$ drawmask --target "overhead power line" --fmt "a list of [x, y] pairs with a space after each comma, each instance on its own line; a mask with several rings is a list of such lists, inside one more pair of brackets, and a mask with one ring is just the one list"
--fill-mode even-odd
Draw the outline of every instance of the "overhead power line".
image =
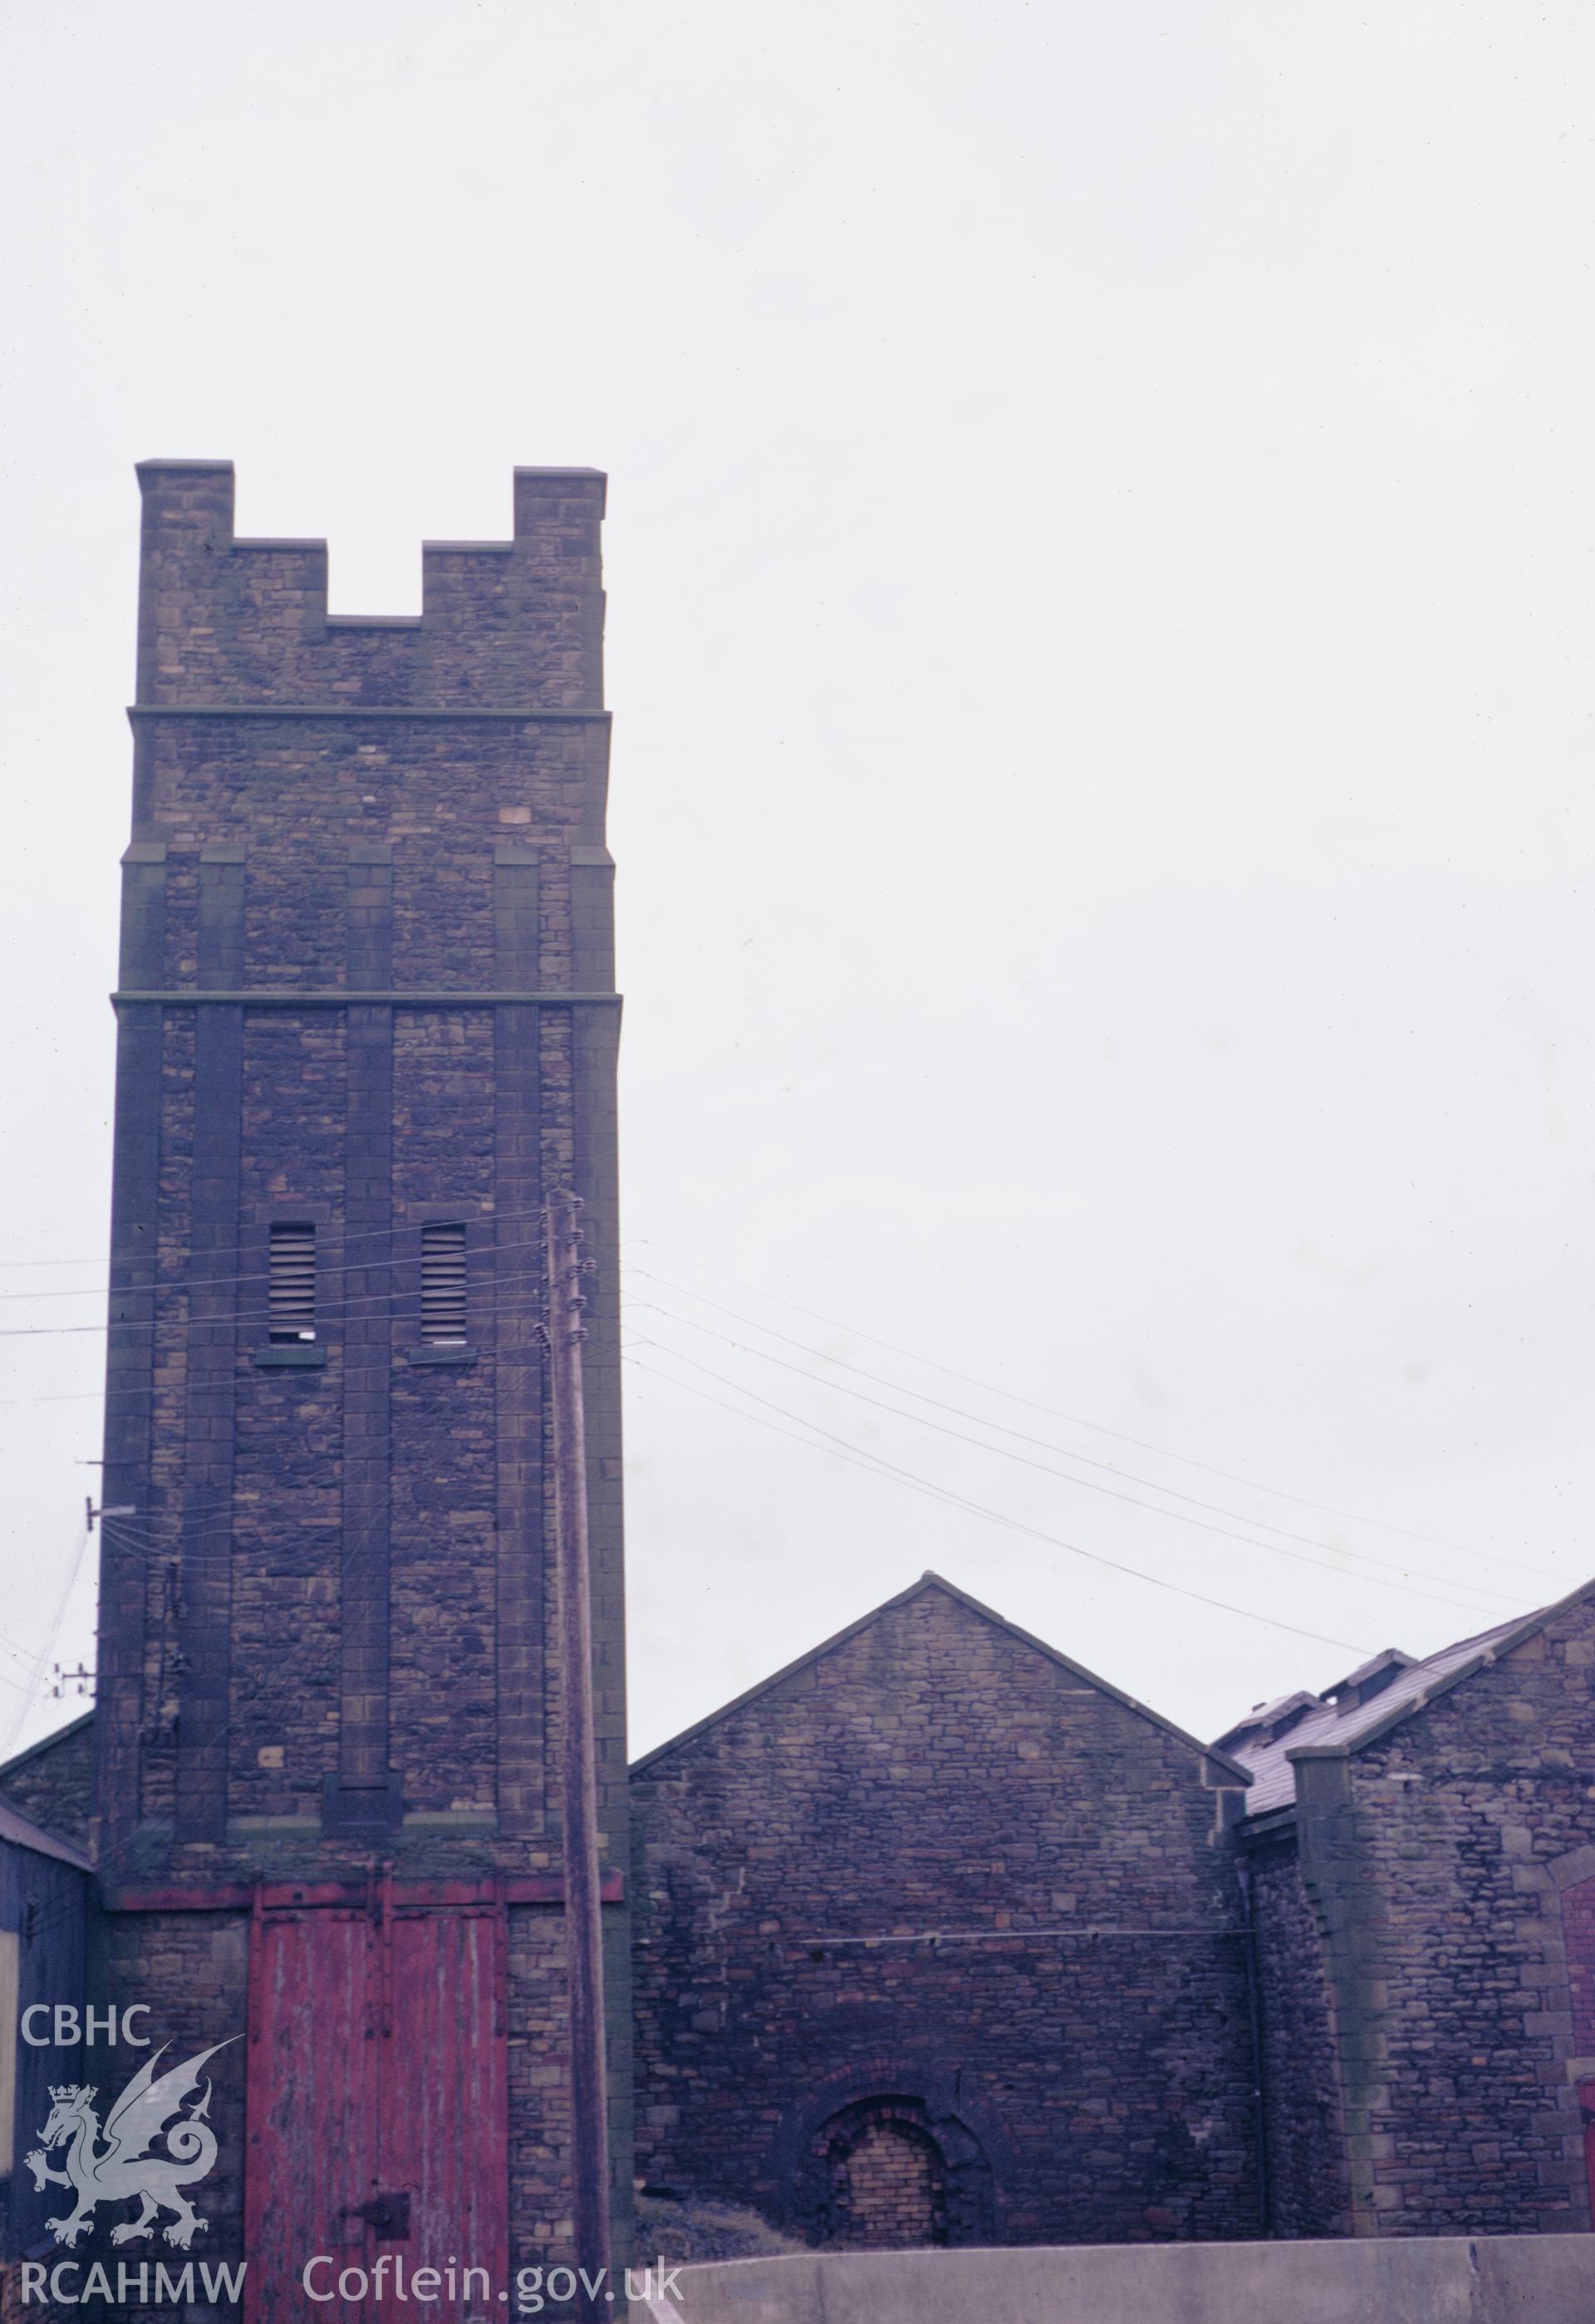
[[[687, 1356], [644, 1340], [635, 1344], [657, 1348], [751, 1400], [813, 1432], [813, 1435], [795, 1439], [815, 1450], [835, 1451], [853, 1465], [866, 1467], [914, 1490], [995, 1525], [1186, 1599], [1269, 1628], [1364, 1656], [1373, 1650], [1367, 1644], [1330, 1636], [1194, 1590], [1075, 1544], [954, 1492], [857, 1446]], [[645, 1363], [628, 1349], [625, 1360], [674, 1386], [766, 1426], [773, 1424]], [[775, 1427], [775, 1433], [793, 1436], [792, 1429]]]
[[[143, 1300], [157, 1295], [182, 1297], [197, 1289], [240, 1289], [247, 1286], [269, 1286], [268, 1271], [196, 1277], [158, 1267], [137, 1283], [120, 1286], [120, 1296]], [[109, 1318], [104, 1322], [69, 1325], [0, 1327], [0, 1339], [69, 1336], [157, 1329], [159, 1318]], [[316, 1267], [318, 1287], [347, 1276], [415, 1268], [416, 1255], [383, 1256], [373, 1255], [336, 1264], [319, 1254]], [[327, 1313], [361, 1313], [360, 1304], [399, 1300], [408, 1296], [403, 1289], [345, 1293], [342, 1305]], [[479, 1213], [466, 1221], [488, 1228], [539, 1215], [531, 1211]], [[518, 1243], [484, 1245], [481, 1257], [484, 1264], [505, 1251], [538, 1249], [539, 1240], [534, 1236]], [[390, 1243], [410, 1234], [419, 1238], [421, 1225], [418, 1222], [373, 1231]], [[196, 1320], [194, 1329], [214, 1328], [216, 1318]], [[86, 1295], [0, 1295], [15, 1297], [88, 1296]], [[253, 1321], [263, 1318], [264, 1307], [253, 1312]], [[361, 1237], [343, 1237], [344, 1247]], [[241, 1311], [241, 1320], [251, 1320], [251, 1311]]]
[[[629, 1272], [680, 1295], [812, 1357], [816, 1360], [846, 1371], [971, 1422], [1062, 1457], [1140, 1485], [1146, 1489], [1214, 1514], [1234, 1517], [1240, 1523], [1261, 1527], [1264, 1531], [1278, 1534], [1282, 1538], [1337, 1554], [1338, 1545], [1282, 1527], [1268, 1520], [1240, 1513], [1086, 1454], [1033, 1435], [935, 1397], [903, 1381], [868, 1370], [779, 1331], [757, 1319], [731, 1309], [689, 1288], [652, 1274], [650, 1270], [633, 1266]], [[1560, 1578], [1546, 1569], [1540, 1569], [1477, 1553], [1465, 1553], [1515, 1573], [1536, 1573], [1540, 1578], [1554, 1581]], [[1376, 1557], [1373, 1554], [1347, 1547], [1342, 1554], [1366, 1559], [1369, 1563], [1390, 1565], [1392, 1561]], [[685, 1316], [674, 1316], [674, 1311], [660, 1308], [658, 1312], [664, 1313], [696, 1330], [707, 1332], [710, 1328]], [[1483, 1597], [1495, 1597], [1507, 1603], [1505, 1594], [1470, 1583], [1465, 1585]], [[1394, 1570], [1408, 1572], [1408, 1567], [1401, 1566]], [[752, 1353], [763, 1355], [763, 1351], [751, 1350]], [[634, 1302], [642, 1306], [650, 1303]], [[728, 1344], [742, 1344], [728, 1340]]]
[[[648, 1238], [634, 1238], [635, 1244], [678, 1258], [683, 1263], [834, 1329], [888, 1350], [909, 1361], [1024, 1407], [1126, 1444], [1160, 1459], [1170, 1460], [1240, 1487], [1344, 1522], [1388, 1533], [1470, 1557], [1515, 1575], [1532, 1574], [1554, 1582], [1561, 1578], [1548, 1569], [1533, 1567], [1519, 1561], [1470, 1548], [1416, 1529], [1363, 1516], [1277, 1488], [1093, 1421], [996, 1385], [761, 1286], [685, 1254], [672, 1254]], [[63, 1326], [0, 1327], [0, 1339], [96, 1335], [114, 1332], [125, 1334], [172, 1327], [168, 1319], [128, 1318], [106, 1322]], [[1040, 1445], [1065, 1457], [1129, 1477], [1166, 1498], [1183, 1499], [1194, 1506], [1229, 1515], [1237, 1514], [1168, 1486], [1120, 1471], [1082, 1452], [1032, 1438], [980, 1416], [978, 1424]], [[186, 1277], [172, 1273], [158, 1274], [154, 1281], [132, 1287], [133, 1296], [147, 1296], [153, 1291], [181, 1295], [192, 1289], [234, 1287], [266, 1283], [267, 1277], [259, 1270], [247, 1274]], [[410, 1259], [382, 1258], [374, 1255], [321, 1265], [319, 1278], [324, 1284], [346, 1275], [414, 1264]], [[655, 1277], [640, 1266], [634, 1271], [705, 1305], [728, 1314], [772, 1338], [788, 1338], [774, 1328], [731, 1310], [694, 1289]], [[378, 1304], [393, 1302], [406, 1296], [403, 1290], [350, 1294], [341, 1307], [328, 1306], [328, 1316], [373, 1312]], [[418, 1231], [414, 1223], [407, 1223], [345, 1235], [341, 1240], [344, 1250], [360, 1241], [393, 1242]], [[90, 1400], [98, 1391], [82, 1390], [35, 1397], [0, 1399], [0, 1409], [30, 1403]], [[1247, 1516], [1242, 1521], [1317, 1547], [1330, 1546], [1265, 1520]], [[538, 1214], [535, 1207], [525, 1211], [478, 1213], [484, 1224], [497, 1226]], [[822, 1351], [805, 1350], [820, 1360], [877, 1380], [882, 1378]], [[63, 1293], [0, 1293], [0, 1298], [83, 1297], [92, 1293], [77, 1291]], [[937, 1400], [903, 1382], [887, 1379], [881, 1382], [924, 1403], [936, 1404]], [[9, 1261], [8, 1266], [93, 1264], [89, 1261]], [[505, 1250], [530, 1245], [500, 1246], [488, 1259]], [[1497, 1595], [1481, 1585], [1469, 1585], [1485, 1595]], [[260, 1316], [245, 1315], [241, 1322], [261, 1321]], [[943, 1408], [962, 1413], [962, 1407], [949, 1405]], [[1369, 1557], [1368, 1553], [1351, 1551], [1351, 1554]], [[215, 1328], [209, 1322], [195, 1328]]]
[[[635, 1310], [660, 1314], [673, 1322], [704, 1333], [727, 1346], [795, 1374], [799, 1378], [834, 1394], [840, 1393], [919, 1426], [932, 1429], [950, 1441], [963, 1443], [1113, 1499], [1160, 1517], [1241, 1543], [1247, 1546], [1328, 1572], [1339, 1579], [1387, 1589], [1471, 1613], [1489, 1611], [1468, 1600], [1424, 1589], [1413, 1578], [1391, 1578], [1385, 1574], [1348, 1574], [1343, 1569], [1317, 1557], [1244, 1534], [1179, 1510], [1165, 1510], [1139, 1497], [1103, 1484], [1094, 1479], [1075, 1476], [1003, 1445], [991, 1444], [925, 1416], [903, 1409], [841, 1382], [828, 1382], [785, 1359], [749, 1345], [651, 1302], [633, 1301], [627, 1305]], [[1493, 1598], [1516, 1611], [1524, 1610], [1520, 1602], [1505, 1598], [1502, 1593], [1476, 1590], [1476, 1597]], [[1061, 1448], [1047, 1447], [1067, 1458], [1074, 1457]], [[1474, 1585], [1461, 1583], [1462, 1589], [1472, 1589]], [[1384, 1563], [1369, 1558], [1369, 1563]], [[942, 1406], [943, 1410], [956, 1408]], [[1208, 1508], [1213, 1505], [1198, 1504]]]
[[[1351, 1512], [1260, 1481], [998, 1386], [834, 1317], [642, 1237], [626, 1238], [628, 1245], [649, 1249], [816, 1321], [988, 1393], [1055, 1418], [1263, 1494], [1346, 1521], [1416, 1540], [1452, 1552], [1485, 1559], [1486, 1554], [1427, 1533]], [[1504, 1563], [1498, 1557], [1488, 1562]]]

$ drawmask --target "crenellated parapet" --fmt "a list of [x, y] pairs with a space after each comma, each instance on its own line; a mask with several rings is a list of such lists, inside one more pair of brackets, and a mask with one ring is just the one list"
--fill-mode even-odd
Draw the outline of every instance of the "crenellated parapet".
[[137, 469], [143, 500], [137, 703], [149, 707], [315, 706], [447, 710], [597, 710], [603, 698], [600, 540], [606, 479], [595, 469], [520, 468], [514, 472], [513, 534], [508, 541], [423, 543], [423, 612], [418, 616], [364, 619], [328, 614], [327, 542], [318, 540], [238, 538], [235, 530], [235, 474], [232, 463], [150, 460]]

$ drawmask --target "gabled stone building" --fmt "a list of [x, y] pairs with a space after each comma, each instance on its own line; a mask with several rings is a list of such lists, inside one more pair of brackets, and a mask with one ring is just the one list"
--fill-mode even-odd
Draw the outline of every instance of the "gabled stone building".
[[[1595, 1587], [1421, 1661], [1388, 1650], [1324, 1692], [1267, 1703], [1207, 1747], [937, 1577], [929, 1576], [641, 1760], [631, 1772], [638, 2171], [655, 2189], [751, 2205], [804, 2239], [864, 2246], [1588, 2231], [1595, 2069]], [[0, 1770], [0, 1801], [69, 1833], [85, 1825], [89, 1722], [81, 1720]]]
[[918, 2239], [1116, 2240], [1146, 2236], [1429, 2235], [1589, 2229], [1595, 2133], [1595, 1586], [1421, 1661], [1388, 1649], [1326, 1691], [1265, 1704], [1207, 1749], [933, 1576], [642, 1762], [633, 1770], [640, 2158], [650, 2175], [748, 2200], [816, 2239]]
[[[300, 2314], [303, 2255], [466, 2253], [495, 2271], [570, 2254], [573, 2212], [550, 1431], [539, 1337], [544, 1196], [571, 1185], [584, 1197], [593, 1257], [585, 1370], [615, 2214], [624, 2248], [634, 2089], [645, 2180], [751, 2205], [814, 2243], [1060, 2242], [1590, 2228], [1595, 2052], [1595, 1587], [1421, 1663], [1391, 1650], [1326, 1692], [1268, 1704], [1208, 1745], [931, 1575], [630, 1769], [624, 1753], [613, 980], [599, 544], [604, 481], [593, 471], [518, 470], [510, 540], [428, 546], [419, 618], [374, 622], [330, 616], [323, 543], [239, 538], [226, 463], [146, 463], [131, 838], [124, 872], [98, 1707], [0, 1770], [3, 1945], [18, 1992], [149, 2010], [155, 2039], [217, 2056], [205, 2229], [216, 2257], [250, 2257], [249, 2324]], [[75, 2058], [15, 2058], [0, 2118], [20, 2135]], [[31, 2233], [37, 2204], [0, 2206]]]
[[639, 2168], [648, 2180], [748, 2203], [809, 2239], [875, 2244], [1248, 2236], [1259, 2232], [1258, 2147], [1241, 1899], [1228, 1839], [1247, 1778], [1237, 1765], [934, 1575], [929, 1576], [639, 1763], [632, 1772]]
[[1394, 1651], [1373, 1659], [1320, 1698], [1298, 1694], [1261, 1708], [1220, 1739], [1253, 1777], [1235, 1840], [1254, 1905], [1260, 1976], [1270, 2217], [1276, 2232], [1292, 2235], [1492, 2233], [1589, 2229], [1595, 2141], [1595, 1582], [1553, 1606], [1417, 1661]]

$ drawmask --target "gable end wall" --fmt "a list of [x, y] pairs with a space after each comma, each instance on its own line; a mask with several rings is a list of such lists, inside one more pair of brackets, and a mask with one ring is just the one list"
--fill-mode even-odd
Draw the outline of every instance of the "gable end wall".
[[825, 2116], [876, 2095], [920, 2102], [952, 2140], [973, 2136], [991, 2162], [1000, 2239], [1071, 2242], [1253, 2235], [1258, 2227], [1254, 2112], [1239, 1886], [1197, 1751], [943, 1591], [908, 1598], [641, 1771], [635, 1781], [640, 2169], [646, 2180], [742, 2203], [793, 2222]]

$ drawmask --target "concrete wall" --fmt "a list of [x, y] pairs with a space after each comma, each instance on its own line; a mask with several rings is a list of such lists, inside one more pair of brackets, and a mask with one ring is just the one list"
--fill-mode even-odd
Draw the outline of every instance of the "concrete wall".
[[678, 2302], [632, 2303], [653, 2324], [1275, 2324], [1287, 2317], [1292, 2324], [1548, 2324], [1595, 2316], [1595, 2236], [1142, 2247], [1100, 2247], [891, 2255], [855, 2254], [755, 2260], [683, 2269], [678, 2279]]

